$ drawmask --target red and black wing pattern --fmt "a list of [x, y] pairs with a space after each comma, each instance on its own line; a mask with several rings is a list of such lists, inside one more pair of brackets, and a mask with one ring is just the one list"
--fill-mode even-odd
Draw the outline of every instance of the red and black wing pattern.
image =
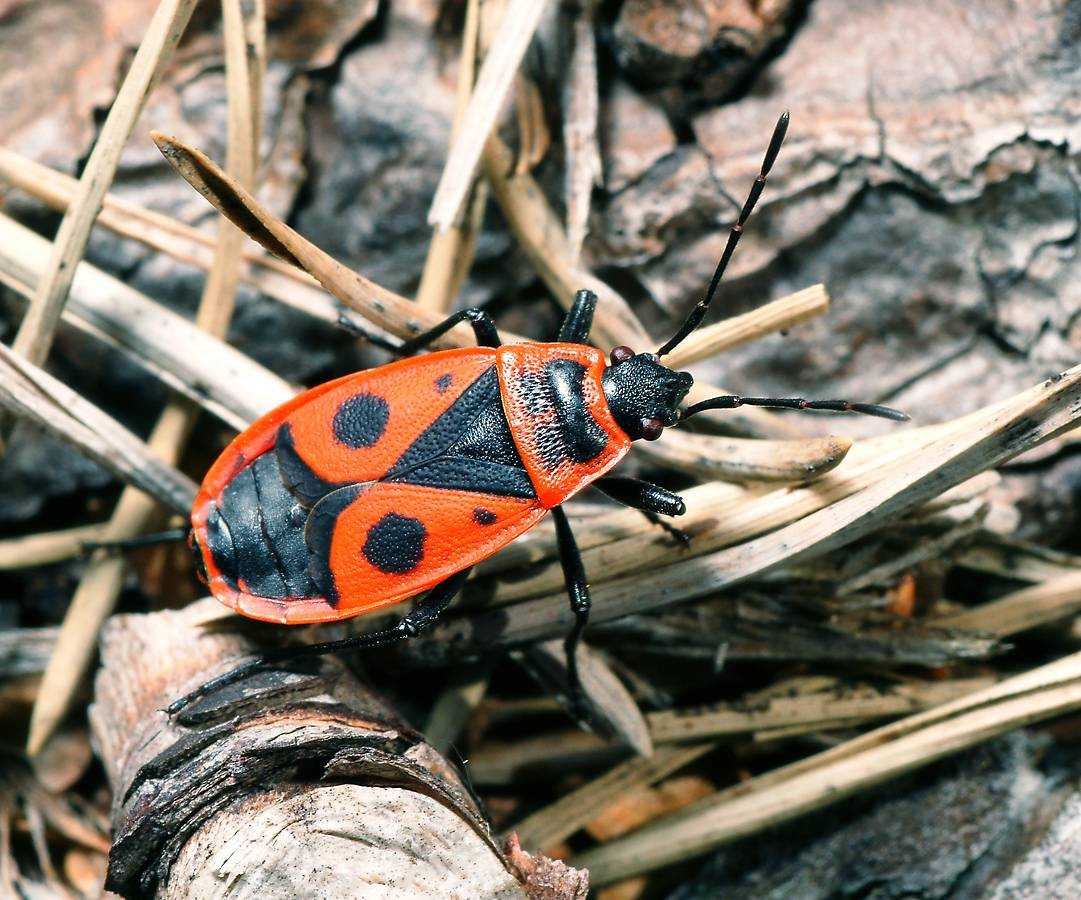
[[495, 349], [479, 348], [436, 353], [353, 375], [313, 389], [259, 420], [234, 441], [207, 475], [192, 515], [212, 591], [221, 600], [246, 616], [284, 623], [318, 622], [358, 615], [411, 597], [491, 554], [530, 527], [545, 513], [508, 427], [501, 400]]
[[358, 615], [412, 597], [499, 550], [538, 521], [547, 512], [532, 499], [395, 482], [380, 482], [344, 487], [326, 496], [311, 510], [306, 535], [312, 561], [325, 561], [319, 586], [328, 602], [342, 615]]

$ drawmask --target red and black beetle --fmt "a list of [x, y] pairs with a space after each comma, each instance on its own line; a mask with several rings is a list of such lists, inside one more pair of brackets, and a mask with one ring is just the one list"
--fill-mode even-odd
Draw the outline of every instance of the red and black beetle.
[[[851, 411], [903, 420], [905, 415], [884, 407], [840, 401], [722, 397], [680, 409], [693, 378], [658, 361], [701, 323], [777, 154], [789, 123], [786, 112], [777, 124], [759, 175], [735, 224], [706, 295], [657, 354], [616, 347], [608, 358], [587, 343], [597, 297], [588, 291], [579, 291], [554, 343], [502, 344], [492, 318], [478, 309], [465, 309], [397, 349], [405, 357], [423, 349], [462, 320], [471, 323], [479, 345], [407, 358], [315, 387], [262, 417], [232, 442], [206, 475], [192, 512], [193, 535], [212, 594], [244, 616], [284, 624], [324, 622], [366, 614], [427, 592], [426, 597], [390, 629], [345, 640], [289, 649], [290, 656], [381, 645], [412, 636], [433, 622], [459, 591], [472, 568], [552, 512], [576, 624], [565, 642], [572, 687], [578, 689], [574, 651], [589, 614], [589, 591], [581, 559], [561, 504], [589, 485], [650, 515], [678, 516], [686, 510], [681, 497], [651, 483], [608, 474], [637, 439], [655, 440], [668, 428], [703, 410], [747, 405]], [[239, 680], [277, 655], [260, 657], [209, 682], [170, 707], [173, 711], [214, 688]]]

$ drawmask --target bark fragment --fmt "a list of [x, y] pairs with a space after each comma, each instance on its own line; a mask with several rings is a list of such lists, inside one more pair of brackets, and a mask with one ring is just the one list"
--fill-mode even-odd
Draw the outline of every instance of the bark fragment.
[[375, 695], [334, 660], [265, 671], [230, 690], [207, 698], [170, 720], [160, 708], [215, 672], [229, 667], [252, 646], [236, 632], [200, 630], [211, 600], [180, 611], [114, 617], [102, 638], [103, 662], [90, 715], [96, 743], [113, 791], [114, 842], [110, 857], [107, 887], [127, 897], [296, 896], [312, 891], [322, 897], [419, 896], [526, 896], [456, 771]]

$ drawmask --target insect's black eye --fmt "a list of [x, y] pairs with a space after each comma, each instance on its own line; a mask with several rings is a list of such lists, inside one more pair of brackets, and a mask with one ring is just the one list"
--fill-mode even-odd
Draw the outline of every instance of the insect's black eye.
[[614, 366], [627, 361], [634, 357], [634, 351], [625, 345], [621, 345], [612, 349], [610, 356], [611, 361]]
[[652, 441], [657, 440], [662, 434], [664, 426], [662, 422], [659, 418], [645, 418], [641, 420], [641, 430], [642, 436], [645, 440]]

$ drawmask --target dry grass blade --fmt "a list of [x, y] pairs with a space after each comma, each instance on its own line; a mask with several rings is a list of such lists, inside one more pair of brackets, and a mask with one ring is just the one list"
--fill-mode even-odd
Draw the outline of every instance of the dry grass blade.
[[597, 133], [599, 108], [594, 17], [596, 2], [588, 0], [580, 8], [573, 26], [573, 48], [565, 91], [563, 135], [566, 155], [565, 198], [567, 221], [568, 250], [572, 264], [578, 263], [585, 238], [593, 188], [601, 183], [602, 170]]
[[[74, 312], [71, 307], [76, 305], [74, 288], [68, 305], [63, 314], [63, 322], [117, 352], [161, 382], [169, 389], [199, 405], [206, 411], [223, 422], [239, 430], [247, 424], [248, 420], [220, 402], [213, 395], [213, 385], [204, 390], [202, 385], [186, 381], [180, 374], [164, 367], [152, 354], [156, 348], [147, 345], [141, 353], [131, 346], [120, 343], [114, 336], [100, 329]], [[0, 269], [0, 282], [20, 296], [29, 299], [34, 291], [26, 284]], [[152, 303], [147, 300], [147, 305], [153, 307]]]
[[[987, 506], [977, 501], [970, 501], [977, 504], [975, 515], [939, 536], [917, 542], [911, 549], [897, 555], [878, 566], [866, 570], [844, 581], [837, 589], [837, 596], [844, 596], [874, 585], [887, 585], [902, 573], [924, 561], [944, 557], [947, 552], [958, 543], [971, 537], [981, 530], [986, 514]], [[959, 625], [949, 627], [964, 627]]]
[[[216, 238], [168, 216], [108, 194], [96, 223], [118, 234], [143, 244], [193, 266], [209, 270], [212, 264], [212, 250], [216, 243]], [[292, 265], [267, 255], [260, 250], [243, 251], [246, 266], [240, 274], [243, 280], [269, 296], [329, 324], [336, 324], [341, 308], [311, 276]], [[0, 178], [60, 211], [66, 210], [76, 192], [78, 182], [69, 176], [21, 156], [0, 146]]]
[[[886, 468], [870, 486], [773, 533], [732, 548], [681, 561], [679, 566], [652, 567], [649, 571], [594, 586], [592, 621], [598, 622], [702, 597], [785, 564], [844, 546], [971, 477], [1075, 426], [1081, 418], [1081, 366], [1014, 397], [945, 425], [926, 430], [933, 437]], [[550, 638], [564, 632], [571, 625], [570, 614], [546, 596], [491, 613], [480, 613], [439, 626], [422, 641], [430, 650], [439, 645], [458, 652], [482, 649], [491, 645]]]
[[485, 144], [494, 127], [522, 60], [547, 5], [543, 0], [509, 0], [498, 30], [482, 65], [469, 104], [463, 117], [434, 197], [428, 218], [429, 224], [441, 230], [449, 228], [454, 224], [472, 181]]
[[[400, 337], [409, 338], [439, 323], [444, 317], [438, 313], [423, 308], [350, 270], [308, 241], [268, 211], [248, 192], [203, 154], [173, 138], [155, 132], [154, 138], [159, 148], [178, 173], [244, 232], [275, 255], [305, 270], [343, 303], [380, 327]], [[439, 347], [471, 346], [475, 344], [471, 330], [464, 325], [454, 328], [434, 344]], [[503, 333], [504, 339], [513, 342], [524, 339]]]
[[[416, 299], [417, 305], [436, 311], [447, 311], [471, 263], [475, 246], [476, 229], [469, 214], [475, 209], [476, 203], [470, 205], [467, 214], [448, 228], [434, 230], [422, 273]], [[456, 105], [451, 134], [452, 145], [458, 133], [473, 90], [479, 46], [479, 35], [481, 16], [481, 0], [468, 0], [462, 40], [462, 48], [459, 63]], [[475, 193], [478, 186], [474, 180], [470, 185]]]
[[[584, 517], [573, 515], [582, 503], [578, 502], [568, 508], [572, 515], [577, 545], [584, 551], [602, 545], [628, 539], [661, 539], [665, 537], [657, 526], [645, 519], [639, 511], [626, 508], [616, 508], [594, 516]], [[554, 529], [543, 522], [496, 555], [480, 563], [477, 568], [478, 575], [487, 575], [531, 565], [547, 559], [554, 559], [558, 552]], [[682, 493], [690, 509], [696, 510], [710, 507], [716, 510], [735, 509], [757, 493], [745, 486], [720, 482], [713, 482], [690, 488]], [[678, 524], [695, 526], [681, 517]]]
[[485, 174], [516, 238], [552, 294], [565, 309], [570, 307], [577, 290], [587, 288], [598, 295], [593, 333], [599, 344], [612, 346], [625, 343], [637, 347], [649, 347], [653, 342], [624, 298], [599, 279], [571, 263], [569, 246], [561, 223], [536, 181], [529, 174], [515, 175], [513, 169], [513, 153], [494, 135], [487, 143], [484, 153]]
[[[899, 435], [862, 441], [843, 466], [808, 485], [782, 488], [715, 482], [699, 485], [682, 492], [689, 512], [677, 522], [692, 538], [690, 549], [674, 543], [636, 511], [623, 509], [576, 521], [576, 535], [581, 550], [590, 551], [583, 555], [589, 572], [603, 572], [605, 578], [666, 564], [728, 546], [789, 523], [867, 487], [882, 477], [907, 452], [918, 452], [932, 439], [936, 429], [918, 429], [907, 432], [903, 443]], [[556, 557], [554, 534], [539, 527], [478, 567], [478, 575], [489, 575]], [[499, 586], [495, 598], [497, 602], [558, 591], [562, 582], [558, 564], [533, 571], [527, 578], [516, 577], [513, 583]], [[919, 507], [920, 515], [970, 501], [1000, 480], [997, 473], [984, 472]]]
[[995, 601], [961, 612], [935, 619], [934, 624], [942, 627], [978, 631], [1003, 637], [1076, 615], [1081, 611], [1081, 568], [1055, 577], [1044, 582], [1009, 594]]
[[7, 680], [22, 675], [35, 674], [42, 671], [53, 650], [58, 629], [54, 627], [42, 628], [11, 628], [0, 630], [0, 678]]
[[516, 77], [515, 107], [518, 133], [517, 157], [514, 170], [516, 174], [526, 174], [538, 166], [546, 154], [551, 144], [551, 135], [547, 125], [547, 117], [542, 92], [536, 81], [522, 70]]
[[56, 531], [0, 540], [0, 570], [14, 570], [45, 565], [69, 559], [81, 553], [85, 542], [99, 540], [103, 530], [103, 524], [93, 524]]
[[[208, 398], [208, 410], [218, 415], [225, 414], [232, 425], [247, 423], [292, 396], [293, 388], [285, 381], [229, 345], [196, 327], [189, 321], [84, 261], [78, 265], [66, 314], [82, 327], [106, 336], [134, 359], [146, 358], [152, 371], [168, 370], [175, 378], [174, 384], [187, 386], [189, 395]], [[48, 258], [49, 244], [45, 239], [7, 217], [0, 214], [0, 271], [10, 276], [6, 282], [22, 292], [37, 282]]]
[[701, 360], [756, 340], [770, 333], [785, 330], [810, 319], [824, 314], [828, 311], [830, 299], [824, 284], [816, 284], [747, 312], [698, 329], [690, 334], [679, 346], [664, 358], [664, 364], [672, 368], [681, 369]]
[[[114, 196], [108, 194], [97, 223], [119, 235], [138, 242], [189, 265], [207, 270], [211, 269], [216, 239], [178, 220]], [[343, 308], [314, 278], [291, 264], [270, 256], [260, 250], [245, 250], [241, 251], [245, 262], [240, 274], [242, 280], [266, 295], [330, 325], [337, 325]], [[65, 210], [75, 193], [77, 182], [68, 176], [0, 147], [0, 177], [57, 210]], [[381, 330], [369, 324], [369, 329], [385, 337]]]
[[616, 799], [639, 788], [651, 785], [689, 764], [711, 750], [715, 745], [710, 742], [686, 746], [660, 748], [650, 757], [637, 757], [623, 762], [601, 776], [519, 822], [507, 832], [517, 832], [523, 847], [542, 849], [549, 848], [573, 834], [594, 818]]
[[735, 481], [778, 482], [805, 482], [819, 477], [836, 468], [845, 458], [853, 444], [852, 439], [836, 436], [795, 440], [770, 440], [735, 438], [679, 432], [666, 432], [660, 443], [639, 446], [639, 452], [644, 456], [677, 468], [682, 472], [699, 477]]
[[[41, 691], [32, 713], [27, 748], [31, 756], [41, 749], [70, 706], [92, 654], [98, 635], [120, 592], [124, 573], [124, 559], [96, 557], [84, 572], [62, 624], [55, 653], [44, 673]], [[226, 56], [226, 80], [228, 100], [228, 164], [242, 184], [254, 186], [259, 126], [257, 119], [258, 102], [251, 95], [262, 83], [263, 60], [257, 56], [263, 46], [261, 21], [247, 28], [244, 16], [262, 18], [262, 4], [249, 4], [243, 13], [241, 0], [222, 0]], [[196, 328], [223, 340], [234, 310], [243, 234], [226, 220], [222, 220], [213, 261], [196, 314]], [[175, 464], [198, 414], [198, 407], [176, 398], [165, 408], [148, 441], [153, 452]], [[146, 530], [156, 511], [147, 498], [126, 488], [121, 496], [106, 529], [107, 540], [126, 540]], [[250, 70], [249, 61], [254, 61], [255, 73]], [[189, 511], [193, 497], [182, 512]]]
[[1075, 654], [955, 701], [888, 725], [834, 748], [721, 793], [663, 821], [573, 859], [572, 865], [589, 868], [593, 885], [602, 885], [703, 853], [722, 844], [839, 801], [853, 793], [965, 749], [1007, 731], [1081, 707], [1081, 654]]
[[10, 348], [0, 345], [0, 404], [20, 417], [25, 418], [71, 444], [91, 458], [105, 466], [125, 481], [154, 497], [168, 508], [187, 513], [195, 496], [195, 483], [153, 454], [148, 446], [109, 416], [47, 373], [18, 356]]
[[968, 568], [1029, 582], [1042, 582], [1081, 569], [1081, 557], [1048, 549], [1022, 541], [1008, 540], [995, 536], [984, 536], [988, 541], [970, 549], [958, 557], [957, 563]]
[[607, 742], [595, 735], [578, 729], [543, 733], [534, 737], [519, 737], [506, 741], [488, 740], [470, 755], [470, 774], [475, 784], [487, 786], [506, 786], [522, 779], [536, 778], [539, 771], [547, 772], [554, 776], [584, 765], [591, 766], [613, 764], [627, 756], [626, 746]]
[[[752, 489], [722, 482], [705, 483], [683, 493], [688, 512], [679, 519], [679, 527], [691, 536], [690, 548], [675, 543], [639, 517], [635, 523], [626, 522], [627, 513], [621, 510], [578, 528], [587, 572], [603, 573], [606, 581], [628, 573], [671, 564], [746, 540], [797, 520], [868, 487], [887, 475], [906, 453], [922, 450], [933, 438], [936, 429], [918, 429], [886, 438], [876, 438], [859, 443], [844, 465], [809, 484], [765, 490], [762, 483]], [[559, 592], [562, 581], [558, 564], [553, 563], [497, 588], [496, 602]], [[533, 562], [542, 557], [537, 551], [539, 538], [533, 540]], [[499, 556], [522, 553], [522, 549], [514, 548]]]
[[447, 752], [458, 738], [467, 722], [486, 694], [489, 684], [489, 677], [487, 673], [463, 683], [454, 685], [442, 692], [432, 706], [422, 731], [428, 743], [441, 753]]
[[871, 686], [836, 687], [795, 697], [771, 697], [766, 702], [751, 704], [752, 708], [740, 708], [740, 704], [721, 704], [705, 709], [663, 711], [649, 714], [647, 718], [652, 736], [657, 743], [696, 741], [723, 736], [797, 727], [802, 731], [834, 729], [912, 713], [947, 702], [990, 686], [995, 679], [974, 678], [937, 682], [897, 684], [883, 691]]
[[[653, 744], [646, 721], [633, 698], [597, 651], [583, 643], [579, 647], [577, 657], [582, 693], [589, 710], [590, 721], [603, 736], [615, 736], [641, 756], [650, 756], [653, 751]], [[537, 644], [524, 650], [519, 657], [543, 684], [553, 689], [564, 704], [569, 706], [568, 686], [569, 681], [563, 640], [553, 640]]]
[[198, 0], [161, 0], [106, 119], [80, 179], [78, 191], [59, 228], [48, 264], [38, 285], [35, 296], [15, 338], [14, 349], [35, 363], [41, 364], [46, 357], [79, 261], [83, 255], [90, 232], [115, 173], [124, 146], [142, 108], [145, 97], [160, 76], [191, 16]]

